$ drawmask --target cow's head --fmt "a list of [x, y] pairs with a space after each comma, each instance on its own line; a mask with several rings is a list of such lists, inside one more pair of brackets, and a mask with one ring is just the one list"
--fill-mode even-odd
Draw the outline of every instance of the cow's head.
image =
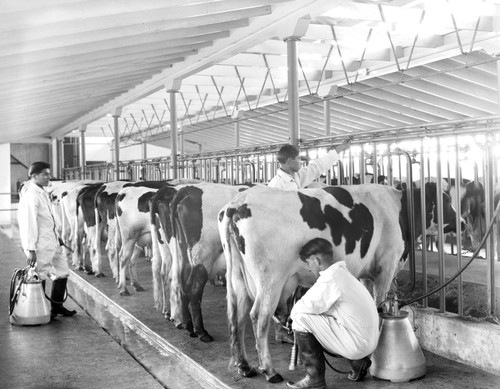
[[[437, 187], [436, 183], [428, 182], [425, 186], [426, 214], [426, 235], [434, 235], [437, 233], [438, 217], [437, 199], [438, 199]], [[450, 195], [443, 191], [438, 195], [442, 196], [443, 212], [443, 232], [445, 233], [456, 232], [456, 211], [452, 205]], [[461, 230], [465, 230], [465, 222], [461, 219]]]
[[461, 206], [462, 216], [467, 222], [467, 232], [471, 240], [471, 243], [473, 250], [477, 250], [486, 230], [485, 215], [485, 193], [483, 185], [477, 181], [473, 181], [466, 184], [465, 188], [465, 192], [461, 199]]

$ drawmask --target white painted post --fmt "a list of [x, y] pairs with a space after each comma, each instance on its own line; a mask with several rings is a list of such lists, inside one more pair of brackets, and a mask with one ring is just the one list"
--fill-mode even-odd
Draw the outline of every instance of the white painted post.
[[57, 138], [51, 137], [50, 155], [50, 159], [52, 176], [55, 177], [60, 177], [60, 175], [59, 171], [60, 171], [59, 159], [58, 152], [59, 154], [58, 140]]
[[122, 111], [122, 109], [120, 108], [116, 108], [113, 116], [114, 122], [114, 152], [115, 174], [115, 179], [118, 180], [120, 179], [120, 171], [119, 167], [120, 155], [120, 143], [119, 124], [118, 120], [121, 115]]
[[11, 225], [11, 214], [10, 209], [12, 208], [11, 201], [11, 163], [10, 158], [11, 152], [10, 143], [0, 144], [0, 225]]
[[178, 179], [177, 143], [177, 138], [178, 134], [177, 129], [177, 119], [176, 98], [176, 94], [179, 91], [175, 89], [171, 89], [166, 91], [170, 94], [170, 124], [171, 146], [171, 160], [172, 164], [173, 176], [172, 174], [173, 179]]
[[326, 136], [330, 136], [331, 134], [331, 103], [329, 99], [325, 99], [327, 100], [324, 100], [324, 135]]
[[81, 178], [84, 179], [86, 178], [86, 150], [85, 137], [86, 125], [81, 125], [79, 129], [80, 133], [80, 162], [81, 174]]
[[297, 67], [298, 63], [297, 47], [297, 43], [301, 38], [298, 36], [291, 36], [284, 39], [287, 44], [287, 56], [288, 78], [288, 120], [289, 128], [290, 144], [298, 146], [300, 135], [299, 97], [298, 88], [298, 71]]
[[235, 147], [238, 148], [240, 147], [240, 123], [239, 121], [235, 121], [234, 123], [235, 127]]

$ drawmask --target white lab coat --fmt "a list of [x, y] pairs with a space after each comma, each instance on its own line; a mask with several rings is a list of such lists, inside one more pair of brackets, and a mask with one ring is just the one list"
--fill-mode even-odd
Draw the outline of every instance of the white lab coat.
[[377, 346], [379, 334], [379, 317], [374, 300], [366, 288], [349, 272], [343, 260], [334, 264], [324, 271], [320, 272], [320, 276], [316, 282], [294, 306], [290, 316], [293, 321], [292, 328], [296, 330], [313, 333], [323, 347], [331, 352], [338, 354], [352, 360], [360, 359], [372, 353]]
[[29, 250], [35, 250], [37, 258], [37, 268], [41, 279], [46, 279], [49, 275], [53, 278], [65, 278], [69, 276], [69, 269], [67, 263], [62, 259], [60, 255], [56, 255], [59, 247], [57, 236], [55, 230], [55, 221], [51, 211], [49, 195], [44, 189], [33, 183], [30, 183], [20, 200], [18, 210], [18, 217], [19, 231], [22, 245], [27, 256]]
[[270, 187], [288, 190], [297, 190], [308, 186], [324, 172], [337, 162], [340, 158], [338, 154], [335, 150], [329, 151], [329, 153], [322, 157], [312, 161], [306, 166], [302, 168], [292, 176], [281, 169], [278, 169], [276, 176], [269, 182], [268, 186]]

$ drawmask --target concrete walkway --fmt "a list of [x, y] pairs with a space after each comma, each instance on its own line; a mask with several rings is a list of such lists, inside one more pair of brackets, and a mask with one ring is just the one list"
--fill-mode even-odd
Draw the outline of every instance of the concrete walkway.
[[11, 389], [19, 388], [28, 389], [63, 388], [67, 389], [88, 388], [124, 389], [129, 388], [163, 388], [160, 384], [117, 343], [70, 299], [65, 304], [70, 309], [77, 309], [79, 314], [70, 318], [59, 317], [56, 321], [44, 326], [18, 327], [10, 325], [8, 311], [10, 278], [15, 268], [21, 268], [26, 266], [23, 254], [7, 236], [0, 229], [0, 263], [2, 270], [0, 274], [0, 334], [0, 388]]

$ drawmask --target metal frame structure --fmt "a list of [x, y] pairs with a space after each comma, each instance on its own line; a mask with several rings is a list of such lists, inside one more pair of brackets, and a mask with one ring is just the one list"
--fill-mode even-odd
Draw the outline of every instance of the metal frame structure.
[[[386, 175], [390, 185], [398, 181], [406, 181], [408, 188], [413, 176], [420, 178], [421, 183], [435, 177], [438, 193], [442, 190], [442, 177], [453, 178], [458, 182], [462, 182], [461, 164], [465, 154], [477, 138], [485, 139], [479, 154], [474, 157], [479, 160], [474, 178], [483, 177], [486, 197], [486, 224], [490, 222], [494, 211], [493, 200], [495, 187], [500, 181], [498, 176], [500, 160], [494, 151], [500, 141], [500, 115], [484, 118], [453, 122], [439, 123], [362, 134], [353, 141], [350, 149], [345, 152], [340, 162], [329, 170], [324, 178], [327, 185], [342, 182], [353, 185], [354, 176], [359, 176], [360, 184], [365, 182], [365, 173]], [[275, 174], [279, 164], [274, 156], [282, 143], [263, 146], [178, 156], [178, 177], [231, 184], [268, 182]], [[162, 180], [176, 177], [171, 159], [166, 158], [119, 162], [119, 178], [135, 180]], [[490, 314], [499, 313], [495, 303], [495, 237], [488, 237], [485, 253], [488, 265], [488, 274], [486, 279], [488, 308]], [[447, 276], [445, 265], [445, 237], [443, 233], [443, 209], [442, 198], [438, 195], [438, 229], [437, 238], [439, 278], [441, 284]], [[304, 140], [300, 143], [302, 153], [312, 158], [331, 146], [340, 142], [344, 137], [335, 136]], [[108, 180], [112, 177], [113, 164], [87, 166], [85, 178]], [[422, 276], [426, 281], [428, 273], [428, 257], [426, 249], [430, 236], [422, 235]], [[457, 211], [456, 227], [460, 229], [461, 216], [460, 201], [460, 189], [457, 185], [453, 194]], [[461, 275], [458, 279], [458, 314], [463, 316], [463, 280]], [[462, 237], [458, 233], [456, 238], [457, 256], [457, 271], [462, 267]], [[77, 179], [82, 177], [80, 168], [65, 169], [65, 179]], [[421, 219], [425, 220], [425, 189], [421, 184]], [[439, 306], [441, 311], [446, 311], [445, 290], [439, 293]], [[410, 150], [405, 145], [410, 141], [420, 142]], [[424, 282], [423, 292], [427, 293], [427, 283]], [[419, 165], [418, 174], [411, 173]], [[421, 302], [426, 306], [429, 300], [425, 299]], [[415, 215], [411, 215], [412, 226]], [[454, 166], [452, 175], [450, 166]], [[413, 283], [415, 274], [411, 274]]]

